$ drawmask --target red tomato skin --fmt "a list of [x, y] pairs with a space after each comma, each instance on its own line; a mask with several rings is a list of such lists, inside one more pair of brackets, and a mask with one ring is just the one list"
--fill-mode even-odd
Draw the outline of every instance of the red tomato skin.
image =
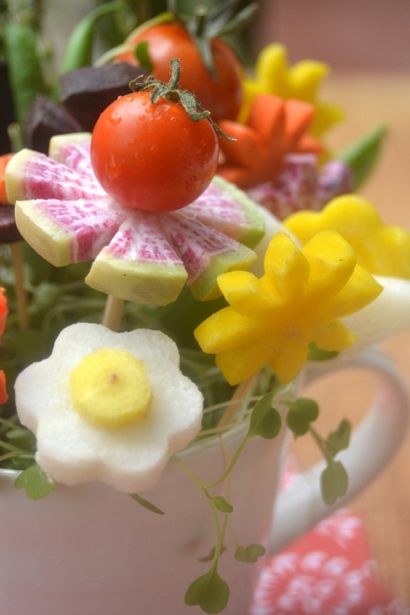
[[129, 41], [131, 51], [118, 54], [115, 59], [135, 64], [137, 61], [133, 52], [135, 45], [143, 41], [148, 41], [149, 54], [153, 64], [153, 73], [154, 77], [163, 81], [168, 81], [170, 74], [170, 59], [177, 57], [181, 63], [181, 70], [180, 87], [194, 93], [199, 99], [204, 108], [210, 111], [214, 120], [225, 119], [236, 120], [242, 103], [242, 71], [240, 63], [231, 48], [218, 38], [213, 39], [211, 45], [212, 54], [217, 77], [213, 78], [206, 68], [194, 41], [183, 25], [177, 22], [157, 25], [137, 33], [135, 37]]
[[217, 135], [208, 120], [194, 122], [179, 103], [161, 99], [155, 104], [151, 104], [151, 91], [142, 91], [120, 97], [104, 110], [97, 122], [93, 131], [91, 147], [91, 160], [96, 177], [107, 192], [125, 207], [154, 212], [171, 211], [186, 206], [197, 198], [209, 184], [217, 168], [219, 147]]

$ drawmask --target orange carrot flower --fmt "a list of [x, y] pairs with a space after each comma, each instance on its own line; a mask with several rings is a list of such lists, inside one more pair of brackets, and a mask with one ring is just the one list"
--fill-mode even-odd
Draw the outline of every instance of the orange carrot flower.
[[254, 98], [246, 125], [227, 120], [220, 121], [220, 126], [229, 136], [234, 137], [237, 141], [219, 140], [224, 159], [218, 170], [220, 175], [242, 188], [249, 188], [260, 183], [273, 180], [278, 173], [284, 156], [292, 152], [310, 152], [319, 154], [322, 148], [321, 144], [314, 138], [306, 133], [314, 117], [314, 107], [307, 103], [296, 100], [284, 100], [273, 95], [259, 94]]

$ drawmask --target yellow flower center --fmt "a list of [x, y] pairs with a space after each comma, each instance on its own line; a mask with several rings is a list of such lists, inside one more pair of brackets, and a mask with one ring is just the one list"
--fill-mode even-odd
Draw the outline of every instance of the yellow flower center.
[[112, 429], [130, 425], [144, 419], [150, 406], [152, 395], [144, 364], [131, 353], [122, 349], [102, 348], [85, 356], [71, 373], [69, 386], [74, 409], [84, 418], [98, 426]]

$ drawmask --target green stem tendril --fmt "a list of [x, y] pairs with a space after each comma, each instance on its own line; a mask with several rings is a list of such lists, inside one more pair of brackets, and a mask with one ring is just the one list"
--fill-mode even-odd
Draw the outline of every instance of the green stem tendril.
[[223, 542], [226, 529], [226, 517], [222, 528], [219, 518], [218, 511], [215, 505], [213, 497], [209, 493], [207, 486], [198, 476], [196, 476], [189, 466], [181, 459], [177, 456], [175, 456], [171, 459], [180, 467], [183, 472], [204, 495], [210, 507], [213, 521], [214, 523], [216, 535], [216, 544], [212, 560], [211, 569], [212, 571], [216, 571], [223, 546]]
[[179, 84], [181, 69], [180, 62], [176, 57], [170, 61], [171, 71], [171, 75], [167, 84], [155, 78], [151, 75], [147, 77], [144, 74], [129, 82], [129, 86], [132, 91], [142, 91], [152, 89], [151, 100], [152, 104], [156, 103], [161, 99], [169, 100], [180, 103], [193, 122], [198, 122], [204, 119], [208, 120], [218, 135], [230, 141], [236, 140], [226, 134], [211, 117], [211, 113], [203, 107], [198, 98], [191, 92], [178, 88]]
[[332, 456], [330, 455], [329, 454], [325, 441], [316, 430], [314, 427], [310, 426], [309, 431], [322, 454], [328, 464], [332, 462]]
[[19, 447], [17, 447], [13, 445], [8, 442], [2, 441], [0, 441], [0, 448], [5, 449], [3, 450], [9, 451], [18, 455], [25, 455], [29, 453], [31, 452], [26, 450], [25, 450]]
[[234, 467], [238, 461], [249, 439], [248, 434], [246, 434], [243, 439], [238, 446], [236, 450], [233, 454], [229, 462], [226, 466], [222, 474], [217, 480], [212, 483], [206, 485], [206, 489], [211, 489], [220, 485], [232, 472]]

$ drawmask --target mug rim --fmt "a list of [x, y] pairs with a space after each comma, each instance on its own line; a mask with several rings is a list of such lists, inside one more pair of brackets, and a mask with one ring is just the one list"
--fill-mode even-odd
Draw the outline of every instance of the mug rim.
[[[167, 464], [174, 457], [180, 457], [183, 459], [190, 459], [196, 455], [219, 445], [219, 439], [223, 438], [225, 444], [230, 445], [233, 440], [237, 439], [239, 434], [245, 431], [249, 422], [249, 413], [247, 416], [238, 420], [230, 425], [225, 431], [220, 434], [215, 434], [198, 441], [193, 441], [186, 447], [169, 458]], [[0, 479], [10, 480], [15, 480], [23, 470], [19, 470], [10, 468], [0, 468]], [[303, 370], [291, 382], [285, 385], [286, 389], [299, 390], [300, 386]], [[280, 412], [282, 404], [278, 403], [278, 408]], [[91, 481], [103, 484], [105, 481]], [[281, 430], [286, 427], [282, 423]], [[89, 482], [80, 484], [91, 484]], [[34, 462], [36, 460], [34, 455]]]

